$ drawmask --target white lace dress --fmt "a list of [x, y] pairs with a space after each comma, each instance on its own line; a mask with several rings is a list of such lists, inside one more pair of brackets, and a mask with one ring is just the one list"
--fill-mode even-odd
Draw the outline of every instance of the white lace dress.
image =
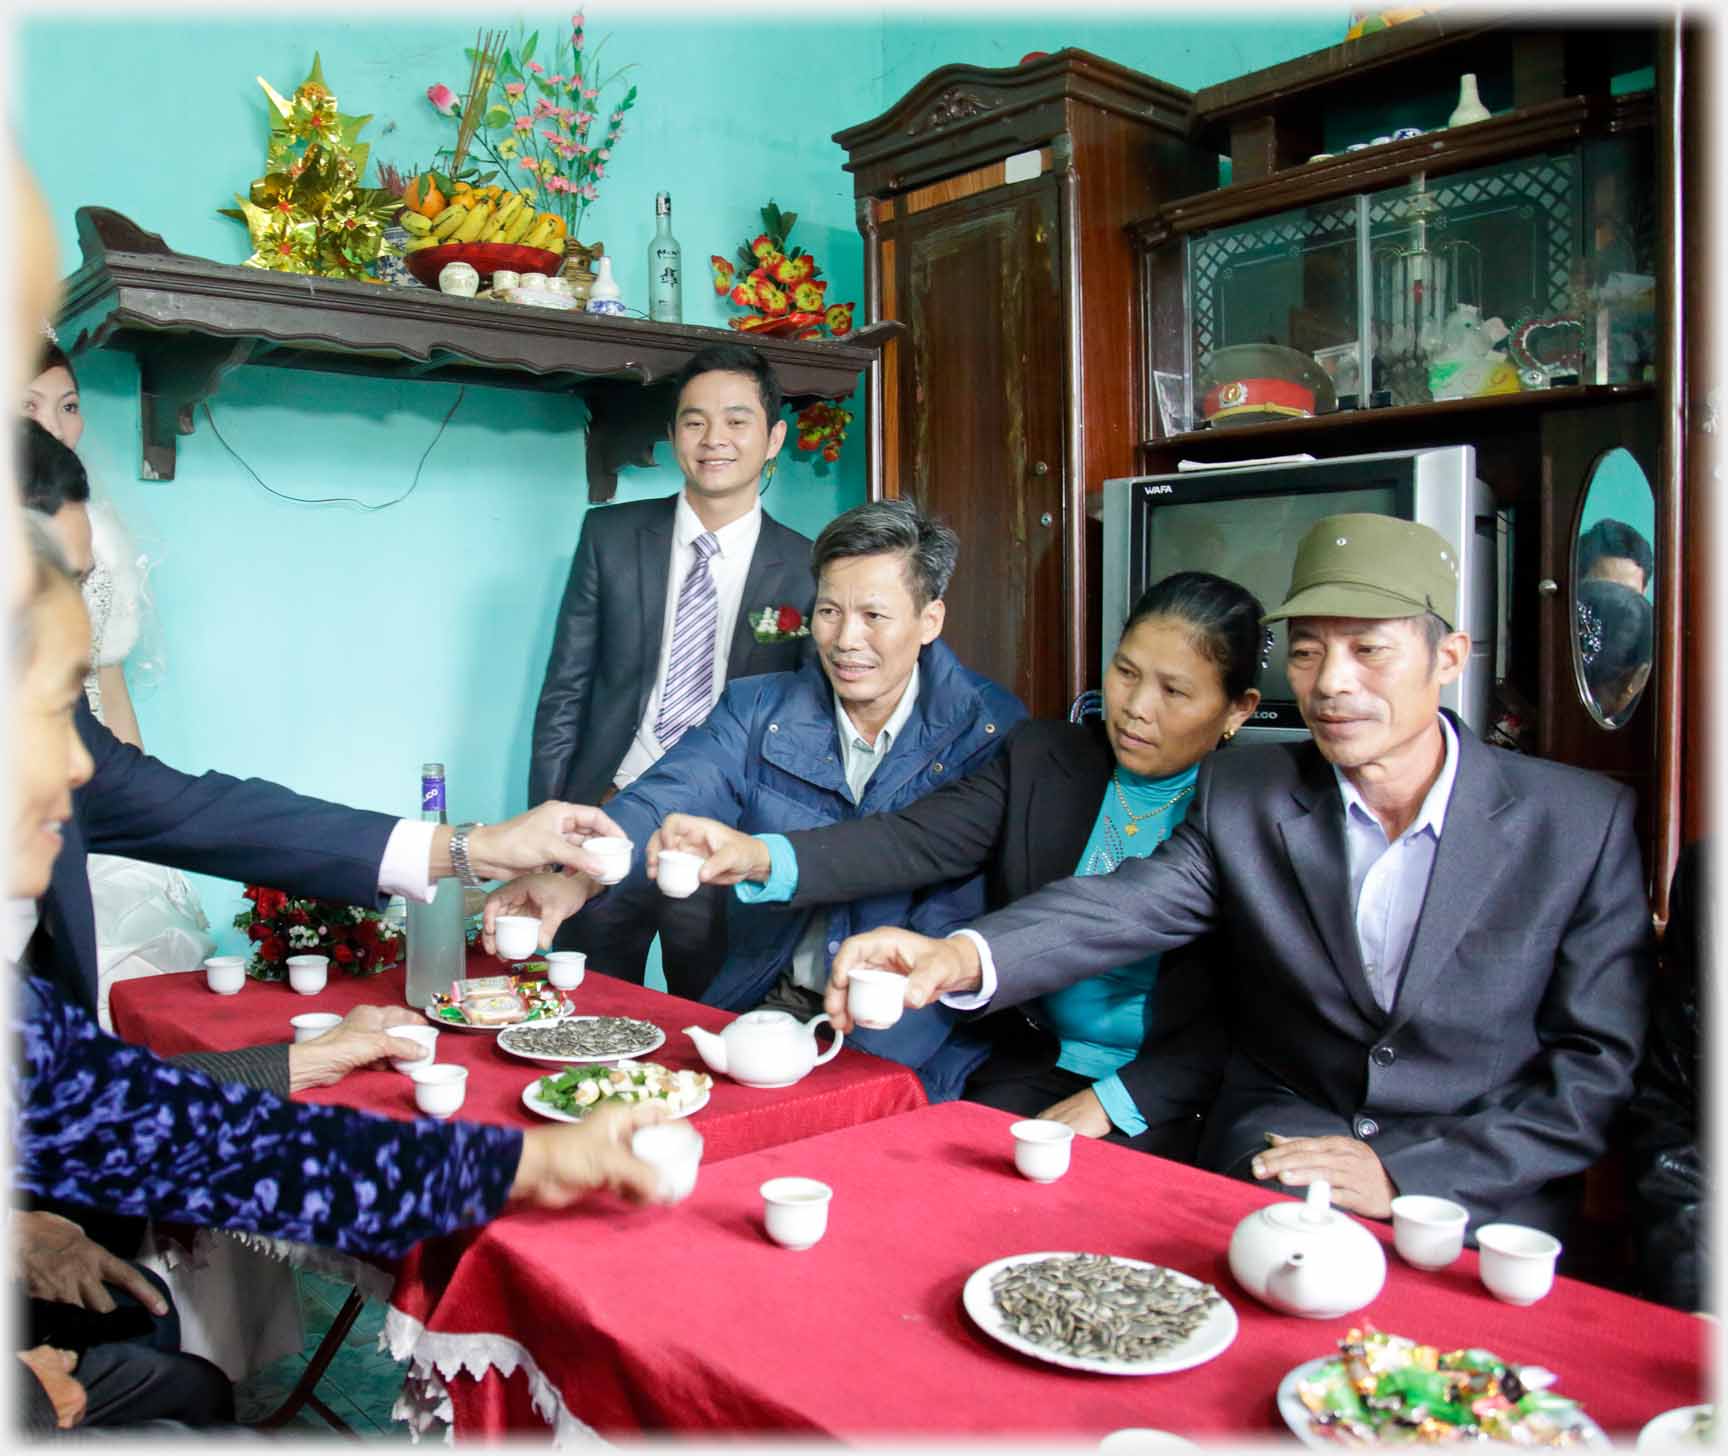
[[[195, 970], [216, 948], [207, 920], [188, 881], [179, 871], [122, 857], [92, 853], [87, 859], [97, 938], [100, 1024], [112, 1031], [108, 999], [114, 982], [166, 972]], [[142, 604], [142, 572], [110, 509], [94, 501], [91, 510], [94, 568], [83, 589], [92, 629], [92, 661], [96, 669], [122, 664], [137, 644]], [[86, 697], [97, 720], [106, 722], [96, 670], [85, 682]]]
[[[210, 1359], [235, 1381], [303, 1347], [304, 1337], [294, 1273], [288, 1264], [225, 1235], [199, 1230], [190, 1258], [176, 1247], [160, 1248], [150, 1232], [140, 1259], [166, 1281], [181, 1316], [183, 1350]], [[208, 923], [190, 883], [178, 870], [117, 856], [89, 854], [88, 869], [97, 937], [100, 1022], [110, 1031], [110, 989], [117, 981], [196, 969], [216, 949]], [[92, 661], [98, 669], [123, 663], [137, 645], [143, 602], [141, 562], [109, 507], [93, 500], [90, 509], [95, 566], [83, 590], [92, 630]], [[106, 722], [96, 670], [85, 682], [86, 697], [97, 720]]]

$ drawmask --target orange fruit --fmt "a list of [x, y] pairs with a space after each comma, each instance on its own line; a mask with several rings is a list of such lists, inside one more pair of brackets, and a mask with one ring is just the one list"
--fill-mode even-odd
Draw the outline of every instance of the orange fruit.
[[429, 219], [435, 219], [448, 206], [447, 199], [428, 174], [409, 183], [404, 200], [405, 207]]

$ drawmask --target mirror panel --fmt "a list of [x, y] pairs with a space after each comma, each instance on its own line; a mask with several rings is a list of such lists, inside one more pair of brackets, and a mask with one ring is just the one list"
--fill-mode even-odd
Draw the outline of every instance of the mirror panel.
[[1648, 478], [1629, 451], [1618, 447], [1600, 456], [1593, 466], [1573, 532], [1571, 610], [1575, 677], [1582, 702], [1600, 727], [1615, 730], [1629, 721], [1648, 684], [1654, 658], [1655, 500]]

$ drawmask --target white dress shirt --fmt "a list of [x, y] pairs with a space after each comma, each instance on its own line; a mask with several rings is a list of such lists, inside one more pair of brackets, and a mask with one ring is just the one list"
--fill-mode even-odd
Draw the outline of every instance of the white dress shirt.
[[[1456, 733], [1443, 713], [1439, 715], [1446, 753], [1439, 777], [1430, 789], [1414, 822], [1399, 836], [1397, 854], [1390, 854], [1384, 831], [1342, 772], [1333, 768], [1344, 799], [1346, 852], [1350, 875], [1351, 899], [1363, 963], [1376, 1001], [1386, 1011], [1392, 1006], [1425, 894], [1457, 770], [1458, 748]], [[963, 929], [952, 933], [972, 941], [980, 958], [981, 984], [976, 992], [945, 994], [938, 999], [956, 1010], [977, 1010], [992, 1001], [997, 988], [997, 975], [988, 943], [975, 930]]]
[[[669, 660], [679, 594], [696, 557], [694, 542], [707, 530], [682, 492], [676, 506], [660, 647], [654, 682], [636, 734], [613, 779], [620, 790], [649, 769], [665, 751], [652, 730], [658, 716]], [[713, 533], [719, 546], [709, 560], [709, 570], [717, 596], [715, 667], [709, 708], [717, 701], [725, 684], [728, 657], [751, 561], [760, 533], [762, 516], [759, 500], [747, 513]]]
[[1388, 842], [1384, 828], [1349, 779], [1334, 766], [1344, 806], [1344, 829], [1352, 904], [1362, 962], [1372, 994], [1382, 1011], [1392, 1010], [1425, 896], [1457, 771], [1458, 749], [1455, 731], [1444, 715], [1439, 715], [1444, 742], [1444, 763], [1413, 821], [1394, 841]]
[[[866, 785], [898, 739], [916, 703], [919, 686], [919, 669], [916, 663], [898, 704], [872, 744], [867, 742], [846, 711], [837, 693], [834, 699], [837, 732], [842, 749], [845, 776], [855, 805], [861, 800]], [[838, 948], [839, 941], [828, 937], [828, 911], [818, 908], [793, 952], [791, 967], [794, 984], [819, 993], [826, 988], [828, 959]]]

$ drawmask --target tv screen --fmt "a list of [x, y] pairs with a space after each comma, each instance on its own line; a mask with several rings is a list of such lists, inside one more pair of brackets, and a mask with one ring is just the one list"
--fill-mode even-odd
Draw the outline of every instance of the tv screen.
[[[1147, 548], [1145, 582], [1149, 584], [1181, 570], [1207, 571], [1234, 581], [1249, 589], [1269, 612], [1285, 598], [1297, 544], [1314, 523], [1328, 515], [1350, 512], [1400, 515], [1398, 487], [1391, 485], [1350, 490], [1190, 502], [1159, 503], [1153, 513]], [[1287, 634], [1279, 630], [1257, 687], [1270, 699], [1288, 698], [1286, 675]]]

